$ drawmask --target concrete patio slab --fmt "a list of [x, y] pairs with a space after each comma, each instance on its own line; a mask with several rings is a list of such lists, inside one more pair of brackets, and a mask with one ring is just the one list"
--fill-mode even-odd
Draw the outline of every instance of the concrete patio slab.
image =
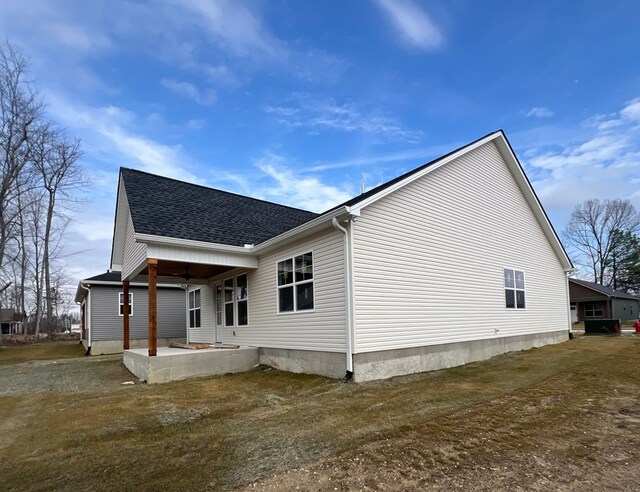
[[179, 348], [159, 347], [156, 356], [152, 357], [148, 356], [148, 349], [134, 349], [123, 351], [123, 362], [126, 368], [138, 378], [145, 381], [149, 384], [161, 383], [189, 378], [247, 371], [259, 364], [259, 349], [254, 347], [242, 347], [230, 349], [224, 348], [213, 348], [194, 350], [190, 350]]

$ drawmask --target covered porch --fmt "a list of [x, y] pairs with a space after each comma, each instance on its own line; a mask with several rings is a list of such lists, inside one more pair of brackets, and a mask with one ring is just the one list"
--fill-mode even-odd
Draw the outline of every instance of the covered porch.
[[[196, 261], [188, 250], [179, 253], [186, 261], [166, 257], [146, 258], [135, 268], [130, 270], [128, 274], [122, 271], [123, 304], [123, 363], [135, 376], [150, 383], [158, 383], [195, 377], [246, 371], [258, 364], [258, 348], [231, 346], [211, 342], [207, 347], [194, 350], [177, 347], [158, 347], [157, 326], [158, 322], [157, 287], [158, 283], [179, 285], [184, 288], [187, 299], [185, 322], [188, 342], [193, 341], [189, 339], [190, 329], [210, 330], [212, 336], [216, 338], [216, 320], [205, 320], [200, 310], [202, 302], [215, 302], [215, 299], [201, 299], [199, 295], [197, 299], [198, 306], [193, 306], [194, 300], [189, 293], [197, 286], [207, 287], [210, 279], [238, 268], [257, 268], [257, 258], [243, 254], [225, 254], [223, 258], [208, 252], [200, 252]], [[144, 282], [148, 284], [148, 348], [131, 349], [129, 331], [129, 285], [131, 281]]]

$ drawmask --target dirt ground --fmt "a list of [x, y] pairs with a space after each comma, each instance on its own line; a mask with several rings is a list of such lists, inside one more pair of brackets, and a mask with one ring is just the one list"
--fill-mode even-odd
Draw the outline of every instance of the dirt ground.
[[408, 490], [637, 490], [640, 482], [640, 336], [580, 337], [562, 344], [526, 351], [446, 370], [359, 384], [347, 384], [319, 377], [285, 373], [264, 367], [248, 373], [157, 385], [121, 385], [133, 379], [116, 356], [26, 362], [0, 366], [0, 488], [7, 490]]

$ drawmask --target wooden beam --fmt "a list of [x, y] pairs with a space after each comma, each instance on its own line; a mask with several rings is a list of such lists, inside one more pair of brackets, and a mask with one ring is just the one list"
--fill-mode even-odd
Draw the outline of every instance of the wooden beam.
[[130, 312], [129, 303], [129, 280], [124, 280], [123, 283], [123, 349], [127, 351], [130, 347], [129, 317], [129, 310]]
[[148, 265], [148, 318], [149, 328], [148, 332], [149, 346], [149, 356], [157, 356], [157, 266], [158, 260], [150, 257], [147, 261]]

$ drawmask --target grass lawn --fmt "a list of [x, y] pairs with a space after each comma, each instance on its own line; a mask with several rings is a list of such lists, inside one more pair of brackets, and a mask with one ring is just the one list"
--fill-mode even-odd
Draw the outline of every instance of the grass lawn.
[[[640, 478], [640, 337], [580, 337], [562, 344], [502, 356], [457, 368], [359, 384], [348, 384], [315, 376], [290, 374], [262, 367], [248, 373], [153, 385], [119, 386], [126, 376], [116, 359], [89, 365], [87, 358], [42, 366], [41, 378], [57, 378], [64, 369], [70, 391], [2, 393], [2, 385], [25, 367], [6, 363], [18, 347], [3, 349], [4, 365], [0, 378], [0, 416], [0, 476], [4, 490], [224, 490], [246, 487], [251, 490], [449, 490], [454, 488], [489, 490], [558, 490], [562, 484], [577, 485], [563, 490], [625, 489]], [[96, 385], [95, 391], [76, 392], [72, 369], [77, 364], [78, 375], [87, 370], [112, 371], [115, 386]]]
[[49, 342], [21, 345], [0, 345], [0, 365], [13, 364], [35, 360], [47, 360], [80, 357], [84, 355], [85, 351], [84, 347], [77, 341], [70, 341], [68, 342]]

